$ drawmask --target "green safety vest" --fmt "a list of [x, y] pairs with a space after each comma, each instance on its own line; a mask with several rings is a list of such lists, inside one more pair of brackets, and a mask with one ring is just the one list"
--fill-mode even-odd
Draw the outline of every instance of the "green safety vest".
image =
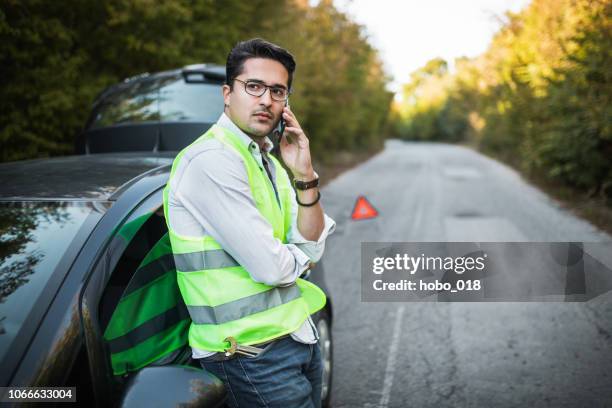
[[167, 232], [148, 253], [140, 264], [123, 293], [104, 333], [111, 355], [111, 364], [114, 375], [121, 375], [141, 368], [166, 357], [187, 345], [190, 319], [176, 282], [176, 273], [169, 236]]
[[[174, 161], [169, 180], [164, 191], [164, 209], [177, 271], [178, 284], [192, 321], [189, 331], [189, 345], [199, 349], [214, 351], [223, 351], [231, 345], [224, 340], [229, 336], [234, 337], [239, 344], [248, 345], [264, 342], [292, 332], [299, 328], [309, 315], [323, 308], [327, 299], [322, 290], [310, 282], [298, 278], [294, 284], [284, 287], [271, 286], [254, 281], [246, 270], [210, 236], [193, 237], [180, 235], [172, 229], [168, 220], [168, 196], [173, 177], [186, 150], [215, 137], [243, 159], [252, 193], [257, 209], [273, 228], [274, 237], [286, 244], [286, 235], [291, 223], [291, 195], [293, 191], [287, 174], [275, 157], [270, 156], [276, 168], [276, 185], [278, 190], [280, 205], [277, 201], [271, 181], [262, 171], [246, 147], [236, 135], [214, 124], [207, 132], [178, 154]], [[243, 242], [244, 245], [258, 245], [258, 242]]]

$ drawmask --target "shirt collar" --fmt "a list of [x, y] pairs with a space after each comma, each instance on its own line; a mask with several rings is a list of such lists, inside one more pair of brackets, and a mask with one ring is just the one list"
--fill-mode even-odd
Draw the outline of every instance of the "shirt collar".
[[[221, 127], [225, 128], [233, 133], [238, 136], [239, 140], [245, 144], [249, 149], [250, 152], [254, 149], [259, 149], [258, 144], [250, 137], [245, 133], [223, 112], [220, 116], [216, 124]], [[267, 135], [264, 140], [264, 145], [263, 152], [269, 153], [273, 148], [273, 144], [270, 138]]]

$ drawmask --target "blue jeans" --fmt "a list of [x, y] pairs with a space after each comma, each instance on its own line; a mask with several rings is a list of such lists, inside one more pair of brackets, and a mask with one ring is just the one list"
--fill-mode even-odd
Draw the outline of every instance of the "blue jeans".
[[319, 408], [321, 404], [322, 374], [322, 362], [318, 343], [309, 345], [295, 341], [289, 336], [267, 345], [264, 351], [255, 357], [238, 356], [224, 361], [213, 361], [210, 357], [199, 359], [202, 367], [216, 376], [225, 384], [228, 396], [227, 404], [233, 408], [244, 407], [280, 407], [284, 408], [313, 407]]

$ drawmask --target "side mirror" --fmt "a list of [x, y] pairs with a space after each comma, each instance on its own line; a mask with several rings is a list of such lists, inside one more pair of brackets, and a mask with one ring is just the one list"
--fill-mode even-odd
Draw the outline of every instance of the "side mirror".
[[145, 406], [166, 407], [217, 407], [222, 405], [226, 397], [226, 390], [223, 384], [218, 378], [202, 369], [186, 366], [169, 366], [145, 367], [130, 379], [127, 384], [120, 405], [122, 407], [141, 407]]

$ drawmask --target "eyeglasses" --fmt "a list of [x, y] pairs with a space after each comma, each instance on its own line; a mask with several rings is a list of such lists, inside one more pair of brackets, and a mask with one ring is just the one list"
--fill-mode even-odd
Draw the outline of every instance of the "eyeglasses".
[[282, 87], [274, 86], [269, 86], [264, 84], [260, 82], [250, 80], [246, 82], [236, 78], [234, 79], [244, 84], [245, 92], [253, 96], [260, 97], [264, 95], [267, 89], [270, 89], [270, 93], [273, 100], [283, 102], [287, 100], [289, 96], [290, 92], [288, 89]]

